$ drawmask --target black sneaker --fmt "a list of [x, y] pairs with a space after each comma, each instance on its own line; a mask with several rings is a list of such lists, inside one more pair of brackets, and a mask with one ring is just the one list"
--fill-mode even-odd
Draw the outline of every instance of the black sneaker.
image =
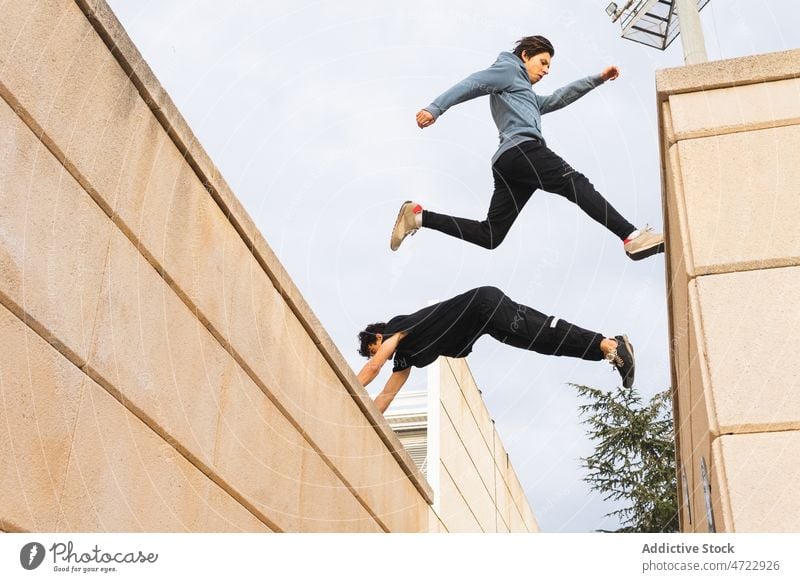
[[620, 335], [613, 338], [617, 343], [617, 346], [606, 354], [605, 358], [620, 374], [622, 378], [622, 383], [625, 388], [631, 388], [634, 382], [635, 362], [633, 349], [626, 335]]

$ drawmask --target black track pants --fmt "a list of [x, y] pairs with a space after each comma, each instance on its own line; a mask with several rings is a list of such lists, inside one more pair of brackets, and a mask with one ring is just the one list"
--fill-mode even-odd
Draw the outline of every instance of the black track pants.
[[599, 360], [603, 359], [600, 343], [604, 335], [587, 330], [561, 319], [546, 315], [530, 307], [517, 303], [506, 296], [501, 290], [494, 287], [481, 287], [476, 290], [474, 302], [477, 318], [484, 324], [479, 334], [487, 333], [502, 343], [548, 355], [567, 356], [590, 360]]
[[593, 219], [604, 226], [622, 240], [636, 229], [608, 203], [583, 174], [576, 171], [538, 140], [528, 140], [503, 153], [493, 166], [494, 190], [486, 220], [480, 221], [456, 217], [423, 210], [422, 226], [433, 229], [489, 249], [495, 249], [503, 240], [524, 206], [535, 190], [542, 189], [562, 196], [576, 204]]

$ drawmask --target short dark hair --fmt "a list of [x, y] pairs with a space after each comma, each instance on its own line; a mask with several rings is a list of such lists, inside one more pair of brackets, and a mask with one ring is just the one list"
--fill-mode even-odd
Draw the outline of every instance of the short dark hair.
[[380, 334], [383, 335], [386, 327], [386, 323], [381, 322], [377, 323], [368, 324], [363, 331], [359, 332], [358, 337], [359, 345], [358, 352], [362, 357], [371, 358], [368, 347], [377, 341], [376, 334]]
[[545, 37], [536, 35], [524, 37], [518, 41], [513, 51], [514, 54], [521, 59], [523, 52], [527, 53], [528, 57], [531, 57], [537, 54], [547, 52], [552, 57], [554, 56], [555, 50], [551, 42]]

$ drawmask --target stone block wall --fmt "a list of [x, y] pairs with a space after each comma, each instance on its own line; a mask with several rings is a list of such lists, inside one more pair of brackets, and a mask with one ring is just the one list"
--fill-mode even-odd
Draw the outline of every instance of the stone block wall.
[[428, 479], [434, 489], [434, 501], [431, 522], [432, 531], [467, 532], [539, 532], [534, 515], [465, 359], [442, 358], [430, 367], [428, 388], [435, 409], [429, 415], [429, 451], [438, 451], [438, 455], [428, 455]]
[[103, 0], [54, 0], [5, 3], [0, 21], [0, 450], [0, 530], [14, 531], [427, 531], [431, 490], [201, 146]]
[[800, 470], [800, 357], [800, 227], [800, 51], [796, 50], [660, 71], [657, 76], [664, 202], [668, 255], [669, 310], [682, 530], [687, 531], [765, 532], [800, 531], [800, 500], [796, 493]]

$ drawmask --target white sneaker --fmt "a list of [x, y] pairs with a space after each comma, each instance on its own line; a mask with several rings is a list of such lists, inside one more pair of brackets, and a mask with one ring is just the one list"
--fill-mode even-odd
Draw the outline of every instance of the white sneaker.
[[626, 239], [624, 242], [624, 248], [626, 253], [632, 260], [637, 261], [658, 253], [663, 253], [665, 248], [663, 234], [654, 232], [651, 227], [647, 226], [641, 231], [639, 231], [638, 235], [633, 238]]
[[422, 205], [411, 201], [405, 201], [401, 207], [391, 235], [390, 244], [391, 251], [396, 251], [407, 236], [412, 235], [420, 228], [421, 224]]

